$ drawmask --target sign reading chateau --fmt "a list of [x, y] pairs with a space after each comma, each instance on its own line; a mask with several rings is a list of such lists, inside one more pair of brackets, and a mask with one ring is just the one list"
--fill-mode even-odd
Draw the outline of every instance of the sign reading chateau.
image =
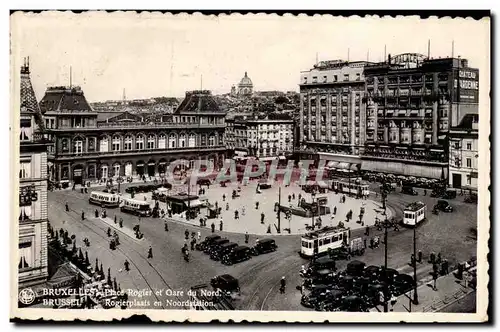
[[454, 76], [454, 84], [453, 89], [454, 93], [454, 98], [453, 98], [455, 102], [464, 102], [477, 103], [479, 96], [479, 74], [478, 70], [470, 68], [456, 70]]

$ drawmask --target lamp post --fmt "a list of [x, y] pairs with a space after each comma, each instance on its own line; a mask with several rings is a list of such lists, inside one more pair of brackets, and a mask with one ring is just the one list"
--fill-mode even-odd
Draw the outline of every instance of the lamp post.
[[418, 305], [419, 304], [417, 290], [417, 269], [416, 256], [417, 258], [416, 251], [416, 225], [415, 223], [413, 230], [413, 244], [414, 258], [413, 262], [414, 282], [414, 294], [413, 303], [414, 305]]
[[316, 195], [314, 191], [311, 193], [312, 201], [311, 210], [312, 214], [311, 215], [312, 218], [311, 223], [312, 221], [311, 225], [313, 229], [315, 228], [314, 223], [315, 211], [316, 213], [315, 197]]
[[279, 187], [278, 200], [277, 217], [278, 224], [277, 229], [277, 233], [280, 234], [280, 227], [281, 215], [280, 211], [281, 207], [281, 186]]
[[386, 202], [387, 198], [387, 194], [384, 188], [381, 193], [385, 219], [382, 223], [382, 227], [384, 228], [384, 244], [385, 248], [384, 253], [384, 276], [385, 280], [384, 293], [384, 312], [388, 312], [389, 291], [388, 278], [387, 267], [388, 269], [388, 228], [393, 227], [387, 218], [386, 208], [387, 210]]

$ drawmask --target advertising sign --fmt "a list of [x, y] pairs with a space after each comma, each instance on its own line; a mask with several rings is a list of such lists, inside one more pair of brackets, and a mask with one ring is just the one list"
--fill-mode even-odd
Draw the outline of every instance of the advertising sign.
[[467, 68], [463, 68], [454, 70], [453, 94], [453, 98], [454, 102], [474, 103], [478, 103], [479, 91], [479, 72], [477, 69]]

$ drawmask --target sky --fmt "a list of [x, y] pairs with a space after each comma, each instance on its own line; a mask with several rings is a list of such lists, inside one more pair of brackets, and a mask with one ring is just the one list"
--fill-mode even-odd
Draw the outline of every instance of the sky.
[[[57, 13], [11, 15], [11, 66], [17, 74], [23, 58], [29, 56], [32, 82], [39, 101], [48, 86], [69, 85], [71, 66], [72, 84], [81, 86], [89, 102], [122, 99], [124, 88], [128, 99], [168, 96], [183, 97], [186, 91], [204, 88], [218, 94], [227, 93], [247, 72], [257, 91], [271, 90], [298, 91], [300, 72], [311, 68], [317, 60], [342, 59], [364, 60], [379, 61], [383, 60], [385, 44], [388, 54], [394, 55], [407, 52], [427, 54], [428, 40], [431, 40], [431, 58], [451, 56], [454, 40], [454, 55], [469, 59], [469, 66], [479, 68], [482, 86], [489, 86], [485, 73], [489, 73], [489, 22], [461, 19], [436, 19], [420, 20], [416, 17], [398, 18], [336, 18], [329, 16], [303, 16], [247, 15], [217, 16], [156, 14], [108, 13], [77, 14]], [[480, 89], [480, 93], [488, 95], [487, 89]]]

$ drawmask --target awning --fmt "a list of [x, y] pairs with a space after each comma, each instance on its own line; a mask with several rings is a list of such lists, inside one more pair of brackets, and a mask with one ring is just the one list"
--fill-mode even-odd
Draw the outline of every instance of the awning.
[[362, 162], [361, 170], [366, 171], [370, 171], [395, 174], [407, 176], [421, 177], [437, 179], [441, 178], [442, 171], [442, 167], [431, 166], [427, 166], [415, 164], [406, 164], [402, 162], [393, 162], [389, 163], [384, 161], [370, 161], [366, 160]]
[[349, 169], [350, 165], [349, 163], [342, 162], [338, 164], [336, 168], [341, 169]]
[[329, 161], [327, 165], [327, 167], [332, 168], [336, 168], [338, 166], [339, 162], [333, 161]]
[[358, 164], [351, 164], [350, 169], [353, 171], [358, 171]]
[[198, 199], [194, 199], [196, 200], [192, 200], [188, 203], [185, 203], [191, 208], [193, 208], [198, 207], [203, 205], [203, 203]]

